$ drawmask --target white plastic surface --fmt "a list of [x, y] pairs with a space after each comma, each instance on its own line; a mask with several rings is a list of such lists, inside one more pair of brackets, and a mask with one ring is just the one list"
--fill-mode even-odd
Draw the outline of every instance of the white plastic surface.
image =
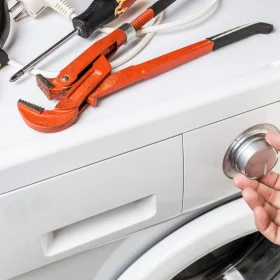
[[[26, 77], [18, 83], [12, 84], [8, 82], [14, 70], [8, 67], [1, 70], [0, 81], [0, 124], [1, 130], [0, 153], [0, 193], [4, 193], [117, 155], [233, 116], [279, 100], [280, 74], [278, 63], [270, 64], [280, 59], [279, 47], [280, 41], [280, 2], [276, 0], [267, 1], [259, 0], [236, 0], [232, 1], [223, 1], [219, 10], [208, 20], [195, 24], [191, 27], [157, 35], [150, 45], [138, 56], [124, 66], [138, 63], [198, 41], [250, 21], [261, 20], [275, 24], [276, 31], [272, 34], [256, 36], [199, 59], [161, 76], [128, 88], [101, 101], [96, 109], [88, 108], [75, 125], [65, 131], [55, 134], [44, 134], [36, 132], [27, 127], [19, 115], [16, 105], [18, 99], [22, 98], [50, 109], [57, 102], [49, 102], [40, 91], [36, 85], [34, 78]], [[17, 24], [15, 34], [7, 46], [10, 56], [22, 63], [26, 63], [70, 31], [71, 27], [64, 19], [53, 13], [44, 15], [36, 24], [32, 19], [25, 19], [24, 24]], [[77, 37], [57, 52], [41, 66], [45, 69], [57, 70], [63, 67], [82, 51], [86, 49], [95, 37], [87, 41]], [[167, 12], [166, 21], [177, 19], [188, 13], [192, 14], [202, 9], [206, 3], [210, 4], [212, 0], [197, 0], [195, 1], [178, 1]], [[140, 12], [136, 7], [143, 9], [149, 5], [151, 1], [141, 1], [125, 15], [116, 22], [117, 26]], [[89, 4], [90, 0], [80, 1], [74, 0], [70, 2], [79, 14]], [[45, 36], [48, 30], [55, 30], [51, 35]]]
[[256, 231], [252, 212], [241, 198], [218, 208], [203, 215], [174, 232], [153, 247], [135, 262], [118, 280], [170, 280], [187, 267], [207, 254], [224, 245], [239, 238], [247, 235]]
[[92, 217], [58, 229], [54, 231], [45, 234], [41, 236], [41, 243], [45, 256], [53, 256], [64, 252], [93, 241], [116, 232], [126, 229], [146, 221], [154, 217], [157, 212], [157, 201], [155, 195], [149, 196], [105, 212]]
[[[242, 132], [251, 127], [258, 124], [267, 123], [272, 124], [280, 129], [280, 102], [262, 108], [219, 122], [191, 132], [184, 135], [184, 175], [185, 184], [184, 201], [184, 211], [205, 205], [231, 195], [239, 191], [229, 178], [227, 178], [223, 171], [223, 160], [227, 150], [232, 143]], [[279, 161], [274, 170], [280, 172], [280, 163]]]
[[37, 184], [0, 196], [0, 279], [7, 279], [65, 258], [105, 244], [126, 236], [134, 232], [171, 218], [180, 215], [182, 210], [183, 182], [183, 170], [182, 137], [178, 137], [113, 158]]
[[96, 248], [53, 263], [11, 279], [16, 280], [78, 280], [115, 280], [132, 264], [142, 255], [154, 245], [180, 227], [196, 217], [201, 213], [197, 212], [183, 215], [137, 232], [124, 238]]

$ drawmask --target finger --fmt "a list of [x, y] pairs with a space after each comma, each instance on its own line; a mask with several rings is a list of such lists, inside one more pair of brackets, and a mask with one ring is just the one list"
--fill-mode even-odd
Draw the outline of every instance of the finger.
[[[264, 234], [269, 235], [269, 239], [273, 237], [275, 241], [274, 231], [275, 229], [272, 222], [270, 221], [269, 216], [263, 207], [256, 207], [254, 211], [254, 214], [256, 226], [259, 231]], [[267, 235], [266, 237], [268, 237]]]
[[274, 243], [278, 245], [280, 245], [280, 237], [279, 232], [280, 232], [279, 228], [276, 224], [271, 221], [268, 214], [263, 207], [256, 207], [254, 211], [255, 222], [256, 226], [260, 233], [264, 235], [267, 239]]
[[247, 188], [243, 190], [242, 193], [243, 198], [250, 208], [253, 210], [257, 207], [260, 207], [258, 206], [264, 207], [265, 203], [264, 199], [253, 189], [249, 188]]
[[263, 207], [268, 214], [271, 221], [272, 221], [278, 225], [280, 226], [280, 215], [278, 209], [272, 206], [268, 203], [254, 190], [250, 188], [246, 188], [242, 193], [242, 195], [245, 201], [248, 205], [253, 211], [258, 207]]
[[280, 178], [279, 174], [272, 171], [267, 174], [267, 175], [260, 179], [260, 182], [268, 186], [277, 190], [280, 190]]
[[242, 190], [246, 188], [251, 188], [258, 192], [264, 199], [266, 201], [276, 208], [280, 208], [280, 192], [261, 183], [255, 180], [251, 180], [249, 179], [245, 176], [241, 174], [239, 174], [235, 176], [233, 180], [236, 186]]
[[233, 179], [234, 184], [240, 189], [243, 190], [246, 188], [252, 188], [256, 190], [258, 188], [259, 182], [255, 180], [251, 180], [246, 177], [245, 175], [241, 174], [237, 174]]
[[266, 140], [268, 143], [269, 144], [277, 150], [280, 151], [280, 135], [279, 133], [275, 133], [270, 131], [266, 134]]

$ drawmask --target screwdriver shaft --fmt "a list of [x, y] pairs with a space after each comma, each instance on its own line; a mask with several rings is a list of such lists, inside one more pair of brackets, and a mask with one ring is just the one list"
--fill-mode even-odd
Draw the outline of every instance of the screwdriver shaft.
[[[53, 46], [31, 62], [11, 77], [10, 82], [13, 82], [17, 80], [27, 72], [31, 70], [36, 65], [74, 36], [78, 35], [83, 38], [89, 38], [100, 26], [105, 25], [115, 20], [127, 10], [136, 0], [93, 0], [89, 7], [81, 14], [73, 18], [72, 22], [74, 29], [70, 34], [65, 37]], [[175, 0], [159, 0], [162, 1], [177, 1]], [[0, 3], [4, 1], [6, 0], [0, 0]]]
[[79, 30], [74, 30], [66, 36], [50, 48], [32, 61], [16, 73], [11, 77], [10, 82], [13, 82], [17, 80], [23, 75], [27, 72], [34, 68], [34, 66], [35, 66], [47, 57], [53, 52], [57, 49], [59, 48], [69, 40], [79, 33]]

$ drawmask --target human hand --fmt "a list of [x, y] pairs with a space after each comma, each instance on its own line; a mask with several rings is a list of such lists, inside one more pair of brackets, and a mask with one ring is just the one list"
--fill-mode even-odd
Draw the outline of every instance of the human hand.
[[[264, 235], [267, 239], [276, 244], [280, 246], [280, 175], [274, 172], [270, 172], [264, 177], [260, 180], [250, 180], [245, 176], [241, 174], [236, 175], [233, 180], [234, 184], [240, 189], [242, 190], [242, 195], [245, 201], [248, 205], [254, 212], [255, 224], [260, 233]], [[266, 141], [273, 147], [280, 152], [280, 134], [269, 132], [266, 136]]]

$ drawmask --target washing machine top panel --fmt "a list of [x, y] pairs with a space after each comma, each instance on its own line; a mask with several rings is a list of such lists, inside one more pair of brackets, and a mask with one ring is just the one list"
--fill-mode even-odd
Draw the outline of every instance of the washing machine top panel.
[[[220, 6], [213, 14], [189, 26], [157, 34], [152, 41], [141, 53], [119, 68], [121, 68], [148, 60], [249, 22], [260, 20], [275, 25], [275, 31], [269, 35], [258, 35], [212, 53], [155, 78], [127, 88], [101, 101], [96, 108], [88, 108], [77, 123], [63, 132], [52, 134], [45, 134], [34, 131], [25, 125], [17, 109], [17, 100], [21, 98], [50, 109], [57, 103], [48, 101], [36, 85], [35, 78], [27, 76], [17, 83], [10, 84], [9, 80], [15, 69], [6, 66], [1, 72], [0, 78], [1, 90], [0, 115], [1, 138], [0, 145], [0, 185], [9, 185], [4, 191], [9, 191], [142, 147], [235, 115], [278, 101], [279, 95], [277, 88], [280, 82], [280, 19], [279, 14], [280, 4], [278, 0], [265, 1], [259, 0], [244, 0], [226, 1], [221, 0]], [[27, 63], [48, 46], [67, 33], [71, 27], [63, 18], [51, 13], [46, 13], [38, 22], [28, 18], [12, 26], [11, 36], [6, 46], [11, 57], [22, 63]], [[88, 40], [83, 40], [78, 37], [74, 39], [39, 67], [49, 70], [59, 70], [91, 44], [97, 38], [101, 38], [101, 33]], [[197, 0], [195, 1], [178, 1], [165, 13], [164, 22], [168, 22], [198, 13], [214, 0]], [[91, 2], [72, 0], [73, 7], [77, 7], [78, 14]], [[138, 12], [127, 13], [115, 24], [119, 24], [134, 17]], [[142, 10], [146, 7], [142, 2], [136, 5]], [[57, 30], [49, 35], [45, 35], [51, 30]]]

